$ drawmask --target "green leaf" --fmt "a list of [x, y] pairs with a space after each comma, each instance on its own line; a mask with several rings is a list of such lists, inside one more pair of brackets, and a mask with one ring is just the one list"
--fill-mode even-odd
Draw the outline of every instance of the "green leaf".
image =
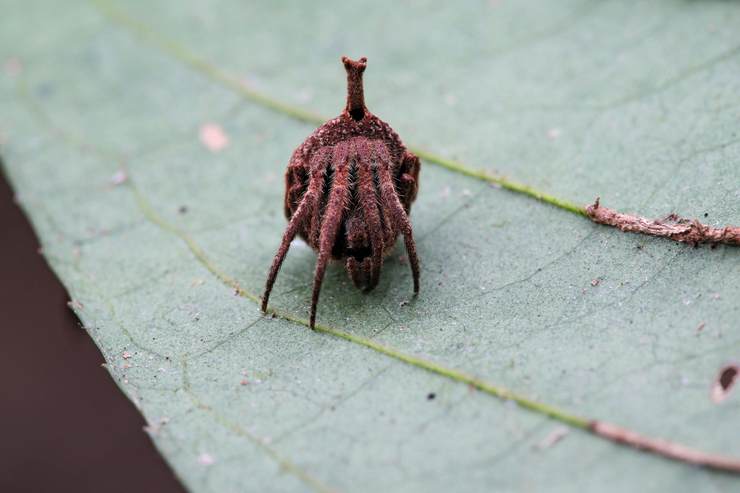
[[[588, 419], [597, 419], [708, 451], [739, 457], [740, 396], [733, 392], [716, 404], [709, 393], [721, 367], [737, 357], [740, 346], [740, 250], [730, 247], [700, 248], [624, 233], [425, 160], [412, 217], [423, 267], [422, 294], [411, 301], [411, 278], [400, 247], [385, 265], [380, 286], [367, 296], [357, 291], [338, 265], [328, 271], [319, 308], [320, 332], [305, 328], [315, 254], [305, 246], [293, 245], [271, 300], [279, 317], [262, 317], [255, 302], [283, 230], [282, 173], [292, 150], [313, 130], [314, 112], [331, 117], [343, 107], [344, 77], [339, 55], [367, 56], [366, 95], [369, 108], [392, 125], [406, 142], [476, 169], [493, 171], [550, 194], [559, 205], [586, 204], [598, 196], [611, 207], [652, 217], [674, 212], [717, 226], [739, 223], [740, 7], [732, 2], [465, 2], [397, 2], [381, 8], [338, 1], [245, 4], [237, 1], [110, 3], [103, 1], [7, 5], [0, 20], [0, 130], [4, 167], [40, 237], [46, 258], [69, 290], [75, 310], [105, 356], [111, 376], [145, 415], [153, 441], [192, 491], [457, 491], [510, 490], [688, 491], [736, 488], [736, 477], [669, 460], [605, 441], [587, 432]], [[217, 151], [208, 148], [198, 134], [208, 129], [218, 138], [219, 127], [229, 142]]]

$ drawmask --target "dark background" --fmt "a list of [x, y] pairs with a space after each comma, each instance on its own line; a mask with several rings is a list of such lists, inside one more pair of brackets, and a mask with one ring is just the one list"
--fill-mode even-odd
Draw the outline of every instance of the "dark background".
[[67, 304], [67, 294], [38, 251], [39, 244], [27, 220], [13, 200], [13, 193], [0, 169], [0, 326], [3, 332], [0, 347], [0, 492], [127, 492], [154, 491], [164, 493], [184, 491], [142, 428], [145, 424], [143, 418], [120, 391], [102, 364], [104, 359]]

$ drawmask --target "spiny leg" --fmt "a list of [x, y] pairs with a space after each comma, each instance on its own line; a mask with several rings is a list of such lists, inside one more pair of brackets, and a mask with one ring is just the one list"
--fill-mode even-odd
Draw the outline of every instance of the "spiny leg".
[[[335, 170], [327, 169], [317, 198], [316, 206], [309, 220], [309, 227], [307, 233], [307, 239], [310, 246], [315, 250], [319, 248], [319, 237], [324, 215], [328, 205], [329, 195], [334, 177]], [[325, 161], [330, 162], [332, 159], [333, 148], [328, 148], [321, 151]]]
[[374, 180], [374, 184], [377, 188], [378, 202], [378, 206], [381, 212], [381, 220], [383, 224], [384, 247], [390, 247], [395, 244], [396, 236], [395, 228], [393, 226], [393, 219], [394, 215], [387, 201], [382, 200], [381, 186], [379, 170], [380, 169], [380, 165], [373, 168]]
[[292, 160], [285, 177], [284, 211], [287, 218], [291, 217], [294, 206], [299, 203], [307, 188], [308, 178], [305, 166], [302, 162], [298, 161], [301, 164], [293, 165]]
[[417, 156], [408, 151], [405, 150], [402, 164], [400, 180], [403, 185], [402, 202], [407, 213], [409, 212], [411, 205], [414, 201], [418, 192], [418, 178], [420, 167], [420, 162]]
[[[367, 257], [362, 260], [361, 266], [366, 282], [370, 279], [374, 265], [373, 260], [369, 257]], [[372, 287], [364, 289], [366, 292], [373, 288]], [[377, 286], [377, 281], [376, 284]]]
[[325, 207], [331, 182], [331, 170], [329, 167], [332, 157], [332, 148], [321, 148], [311, 157], [311, 162], [322, 162], [322, 174], [315, 202], [315, 206], [306, 220], [307, 228], [305, 232], [306, 240], [310, 247], [315, 249], [318, 248], [318, 238], [322, 217], [322, 213]]
[[380, 191], [381, 199], [387, 206], [392, 214], [393, 219], [403, 234], [405, 245], [412, 271], [414, 287], [414, 294], [419, 293], [419, 264], [413, 234], [412, 227], [405, 210], [399, 199], [390, 171], [391, 162], [387, 150], [384, 145], [381, 144], [376, 146], [376, 155], [380, 161], [377, 168], [380, 180]]
[[378, 209], [378, 203], [372, 170], [372, 161], [362, 156], [367, 156], [370, 154], [368, 149], [358, 149], [357, 155], [361, 160], [357, 163], [358, 169], [358, 183], [359, 201], [361, 205], [364, 219], [367, 221], [369, 237], [372, 251], [372, 267], [371, 272], [366, 281], [365, 291], [369, 291], [373, 289], [377, 286], [383, 261], [384, 241], [384, 236]]
[[262, 299], [261, 311], [265, 312], [267, 308], [269, 297], [278, 273], [288, 251], [290, 244], [295, 237], [305, 219], [316, 206], [316, 202], [322, 186], [325, 167], [325, 163], [317, 159], [312, 159], [312, 175], [306, 192], [295, 212], [292, 216], [284, 233], [279, 249], [275, 256], [267, 278], [265, 290]]
[[342, 220], [349, 195], [348, 177], [349, 173], [349, 153], [346, 145], [338, 144], [334, 149], [334, 155], [332, 159], [332, 165], [334, 169], [334, 175], [327, 205], [324, 213], [319, 240], [319, 252], [314, 279], [310, 317], [310, 327], [315, 328], [316, 310], [320, 291], [327, 264], [336, 239], [340, 224]]
[[346, 263], [346, 267], [355, 286], [359, 287], [366, 285], [367, 281], [365, 274], [361, 267], [362, 263], [358, 262], [356, 258], [352, 257], [348, 257]]

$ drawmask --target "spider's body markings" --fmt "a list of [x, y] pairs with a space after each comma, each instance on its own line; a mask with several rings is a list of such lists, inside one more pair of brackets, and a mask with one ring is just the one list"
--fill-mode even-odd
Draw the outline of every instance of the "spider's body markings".
[[407, 149], [390, 126], [368, 111], [364, 102], [362, 76], [366, 66], [366, 58], [355, 61], [343, 57], [348, 83], [347, 105], [341, 115], [321, 126], [294, 151], [286, 171], [285, 212], [289, 222], [268, 275], [261, 310], [266, 311], [270, 293], [281, 265], [296, 234], [300, 235], [318, 254], [313, 287], [310, 324], [314, 328], [319, 293], [329, 258], [343, 260], [352, 281], [359, 288], [368, 291], [377, 286], [384, 257], [393, 247], [399, 234], [403, 235], [410, 265], [413, 273], [414, 293], [419, 292], [419, 265], [410, 221], [408, 215], [418, 190], [419, 159]]

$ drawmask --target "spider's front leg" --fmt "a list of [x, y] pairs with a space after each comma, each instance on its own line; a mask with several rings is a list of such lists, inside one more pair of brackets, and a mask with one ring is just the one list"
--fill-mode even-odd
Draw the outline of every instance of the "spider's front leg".
[[379, 284], [380, 273], [383, 263], [383, 255], [385, 244], [384, 232], [379, 209], [378, 198], [374, 182], [372, 154], [369, 148], [365, 147], [357, 153], [358, 161], [358, 194], [363, 217], [367, 225], [368, 238], [373, 256], [363, 262], [363, 268], [366, 272], [364, 291], [369, 292]]
[[310, 316], [310, 328], [315, 328], [316, 311], [320, 292], [327, 264], [339, 230], [340, 225], [343, 219], [345, 210], [350, 198], [349, 173], [349, 149], [347, 145], [338, 144], [334, 149], [332, 159], [333, 177], [327, 203], [324, 212], [319, 235], [319, 253], [314, 278]]
[[302, 197], [307, 189], [308, 179], [310, 175], [310, 171], [303, 161], [294, 155], [291, 159], [285, 174], [285, 183], [284, 210], [286, 218], [290, 219], [293, 212], [298, 206]]
[[323, 185], [326, 164], [325, 155], [319, 152], [311, 160], [310, 170], [311, 176], [306, 191], [292, 214], [291, 212], [293, 203], [289, 203], [296, 191], [296, 183], [292, 183], [292, 173], [298, 168], [306, 166], [300, 162], [294, 163], [292, 158], [286, 177], [286, 192], [285, 199], [286, 214], [290, 219], [277, 252], [274, 258], [268, 275], [264, 292], [262, 298], [261, 311], [266, 312], [270, 294], [280, 268], [284, 260], [292, 241], [303, 226], [306, 219], [316, 207], [317, 201]]
[[420, 271], [418, 258], [411, 224], [406, 210], [402, 204], [391, 173], [392, 163], [387, 148], [381, 144], [376, 146], [376, 155], [380, 161], [377, 168], [380, 188], [380, 196], [381, 200], [391, 215], [390, 218], [403, 235], [406, 249], [413, 276], [414, 294], [419, 293], [420, 283]]
[[418, 191], [418, 180], [421, 164], [419, 158], [409, 151], [405, 151], [402, 162], [400, 177], [400, 198], [407, 215], [410, 211], [411, 204], [415, 201]]

